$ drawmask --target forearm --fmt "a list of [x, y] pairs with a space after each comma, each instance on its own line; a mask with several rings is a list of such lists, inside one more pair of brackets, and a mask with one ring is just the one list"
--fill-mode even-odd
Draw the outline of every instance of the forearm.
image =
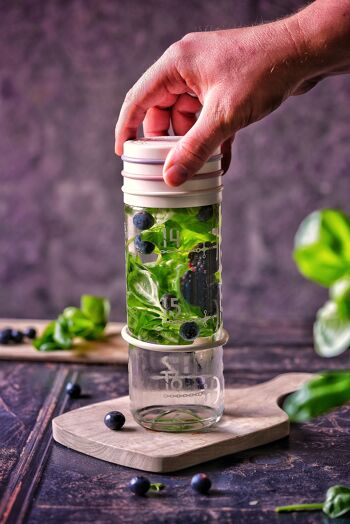
[[306, 75], [305, 79], [315, 77], [350, 72], [350, 0], [317, 0], [285, 21], [287, 29], [295, 40]]

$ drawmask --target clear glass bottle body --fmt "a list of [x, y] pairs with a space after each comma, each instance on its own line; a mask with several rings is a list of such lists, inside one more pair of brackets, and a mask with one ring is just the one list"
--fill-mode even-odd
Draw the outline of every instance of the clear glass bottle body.
[[223, 353], [222, 346], [206, 349], [191, 351], [165, 351], [145, 349], [129, 345], [129, 390], [132, 413], [137, 422], [148, 429], [171, 432], [197, 431], [210, 426], [218, 421], [222, 416], [224, 405]]
[[131, 335], [142, 341], [158, 344], [190, 344], [196, 339], [206, 337], [214, 340], [221, 328], [221, 255], [220, 248], [221, 234], [221, 204], [216, 204], [197, 207], [175, 208], [147, 208], [125, 205], [127, 304], [128, 326]]

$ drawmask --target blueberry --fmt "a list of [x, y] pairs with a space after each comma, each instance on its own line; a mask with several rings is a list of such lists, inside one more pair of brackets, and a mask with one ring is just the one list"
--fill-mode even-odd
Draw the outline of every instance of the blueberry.
[[209, 206], [205, 206], [201, 207], [198, 213], [197, 217], [199, 221], [204, 222], [205, 222], [212, 218], [213, 214], [213, 206], [211, 205], [207, 205]]
[[31, 339], [35, 339], [37, 335], [36, 329], [32, 327], [27, 327], [23, 332], [24, 337]]
[[205, 389], [206, 385], [205, 383], [205, 379], [204, 379], [201, 377], [196, 377], [196, 384], [198, 389]]
[[151, 486], [150, 481], [145, 477], [141, 476], [137, 476], [132, 478], [129, 484], [129, 487], [131, 491], [137, 495], [142, 496], [143, 496], [147, 493]]
[[12, 341], [11, 337], [11, 333], [12, 331], [10, 328], [6, 328], [0, 331], [0, 344], [3, 345], [8, 345]]
[[140, 235], [136, 235], [134, 243], [135, 244], [135, 248], [142, 254], [151, 254], [156, 246], [151, 242], [147, 241], [143, 241]]
[[104, 422], [107, 427], [112, 430], [119, 430], [124, 426], [125, 422], [125, 417], [121, 412], [117, 411], [112, 411], [108, 413], [107, 413], [104, 418]]
[[140, 230], [146, 230], [152, 227], [154, 223], [154, 219], [152, 215], [145, 211], [142, 211], [134, 215], [133, 219], [133, 223], [136, 228]]
[[16, 344], [20, 344], [23, 340], [23, 335], [22, 331], [16, 330], [17, 329], [12, 329], [11, 332], [11, 340]]
[[197, 337], [199, 333], [199, 329], [197, 324], [195, 323], [197, 322], [189, 321], [191, 322], [186, 322], [181, 325], [180, 330], [180, 336], [185, 340], [193, 340]]
[[203, 377], [199, 377], [193, 378], [185, 377], [184, 380], [184, 385], [189, 389], [194, 389], [194, 388], [202, 390], [205, 389], [205, 379], [201, 378]]
[[178, 304], [176, 296], [171, 294], [164, 294], [160, 300], [161, 306], [167, 311], [172, 311], [178, 309], [177, 304]]
[[211, 487], [211, 481], [207, 475], [203, 473], [199, 473], [195, 475], [194, 475], [191, 481], [191, 487], [196, 491], [199, 493], [204, 494], [208, 493]]
[[66, 384], [66, 392], [70, 398], [75, 398], [73, 399], [79, 398], [79, 397], [81, 394], [81, 388], [79, 384], [78, 383], [70, 382]]

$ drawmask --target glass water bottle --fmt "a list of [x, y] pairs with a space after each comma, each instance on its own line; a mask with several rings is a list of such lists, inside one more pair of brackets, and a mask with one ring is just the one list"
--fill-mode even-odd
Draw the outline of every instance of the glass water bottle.
[[222, 344], [226, 337], [222, 325], [221, 298], [221, 200], [222, 182], [221, 157], [219, 149], [195, 176], [180, 187], [168, 187], [164, 182], [162, 175], [164, 161], [169, 151], [179, 137], [160, 137], [129, 141], [124, 144], [124, 183], [123, 187], [125, 207], [127, 316], [129, 326], [123, 331], [130, 345], [130, 394], [134, 416], [140, 424], [150, 428], [171, 431], [193, 430], [210, 425], [221, 417], [223, 406]]

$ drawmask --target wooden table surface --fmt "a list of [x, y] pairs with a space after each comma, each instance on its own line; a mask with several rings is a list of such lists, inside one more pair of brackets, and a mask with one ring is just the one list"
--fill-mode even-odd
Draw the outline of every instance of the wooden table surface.
[[[287, 514], [279, 515], [273, 512], [275, 505], [291, 503], [295, 501], [320, 501], [329, 486], [338, 483], [350, 484], [350, 408], [346, 407], [311, 423], [293, 426], [289, 438], [177, 473], [165, 475], [147, 474], [152, 481], [163, 482], [167, 485], [165, 492], [139, 499], [128, 491], [127, 485], [132, 476], [140, 472], [100, 461], [67, 449], [52, 441], [51, 418], [73, 408], [127, 394], [128, 388], [126, 367], [114, 365], [82, 365], [1, 361], [0, 367], [0, 523], [62, 524], [73, 523], [136, 523], [260, 523], [323, 523], [329, 521], [320, 513]], [[225, 351], [225, 371], [226, 385], [234, 387], [261, 382], [287, 371], [315, 372], [328, 368], [343, 368], [348, 365], [348, 356], [327, 360], [317, 357], [313, 351], [310, 324], [257, 324], [231, 329], [232, 336], [230, 344]], [[196, 495], [190, 488], [190, 478], [197, 471], [206, 472], [212, 480], [214, 488], [209, 496]], [[86, 396], [78, 400], [69, 400], [64, 393], [65, 381], [78, 379]], [[350, 521], [343, 518], [338, 523]]]

